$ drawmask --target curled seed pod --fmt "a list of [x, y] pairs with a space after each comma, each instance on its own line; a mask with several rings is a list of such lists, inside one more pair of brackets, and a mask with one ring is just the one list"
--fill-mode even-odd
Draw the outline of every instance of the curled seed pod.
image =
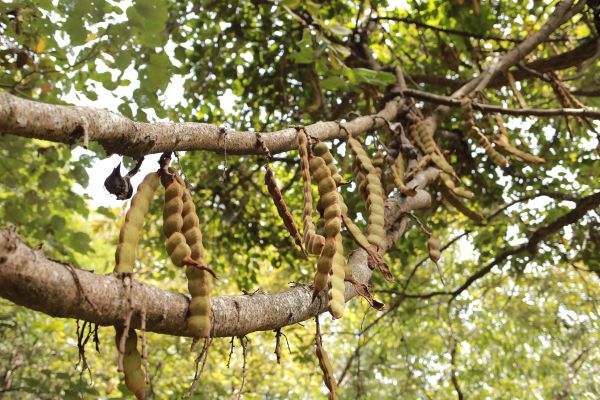
[[313, 155], [321, 157], [325, 161], [327, 165], [330, 170], [332, 177], [338, 186], [345, 183], [336, 166], [334, 158], [329, 149], [327, 145], [323, 142], [319, 142], [313, 146]]
[[497, 165], [505, 169], [509, 164], [507, 159], [499, 153], [492, 147], [490, 142], [487, 138], [477, 127], [474, 127], [469, 130], [470, 135], [479, 142], [479, 143], [484, 149], [489, 158]]
[[333, 265], [333, 260], [336, 250], [336, 245], [335, 238], [339, 233], [341, 229], [341, 212], [338, 195], [332, 195], [329, 193], [337, 193], [337, 189], [335, 182], [331, 176], [331, 172], [322, 158], [314, 155], [309, 161], [309, 168], [312, 176], [316, 178], [320, 199], [320, 204], [323, 209], [324, 230], [325, 244], [321, 253], [317, 266], [317, 271], [314, 279], [315, 287], [313, 297], [315, 297], [326, 287], [328, 280], [328, 276]]
[[427, 242], [427, 245], [430, 259], [435, 263], [437, 264], [441, 256], [440, 245], [440, 243], [438, 239], [431, 235]]
[[138, 187], [137, 191], [131, 201], [130, 207], [126, 215], [124, 223], [121, 228], [119, 238], [119, 243], [116, 250], [115, 257], [116, 264], [115, 268], [115, 272], [120, 273], [132, 273], [134, 266], [136, 255], [136, 251], [145, 216], [149, 209], [154, 193], [158, 187], [160, 181], [157, 173], [154, 172], [147, 175]]
[[367, 197], [366, 184], [366, 176], [361, 167], [359, 162], [357, 158], [355, 158], [353, 164], [353, 173], [354, 179], [356, 183], [358, 191], [364, 201], [366, 201]]
[[[145, 375], [142, 369], [142, 359], [141, 355], [137, 349], [137, 334], [134, 329], [130, 329], [127, 335], [123, 363], [123, 369], [126, 387], [136, 396], [137, 400], [141, 400], [145, 399]], [[116, 328], [116, 344], [119, 348], [119, 343], [123, 332], [123, 328]]]
[[414, 196], [416, 193], [416, 189], [407, 187], [404, 181], [404, 171], [405, 173], [404, 164], [404, 159], [400, 151], [397, 157], [392, 165], [391, 169], [394, 182], [396, 186], [400, 192], [408, 196]]
[[[336, 251], [333, 260], [333, 264], [329, 276], [329, 288], [328, 297], [329, 301], [328, 306], [330, 312], [333, 318], [337, 319], [341, 318], [344, 312], [345, 304], [345, 296], [344, 298], [345, 286], [344, 281], [347, 273], [346, 269], [347, 263], [344, 254], [342, 236], [339, 232], [335, 237], [336, 245]], [[350, 270], [350, 279], [352, 276], [352, 271]]]
[[319, 326], [317, 320], [317, 330], [315, 335], [316, 353], [319, 365], [323, 373], [324, 381], [325, 385], [330, 391], [329, 395], [329, 399], [337, 399], [336, 391], [337, 389], [337, 385], [331, 364], [328, 355], [323, 347], [320, 335], [320, 331]]
[[304, 200], [303, 219], [303, 238], [305, 250], [310, 254], [317, 255], [321, 254], [325, 241], [325, 237], [316, 234], [313, 219], [313, 208], [312, 195], [311, 180], [309, 164], [309, 152], [308, 137], [303, 128], [298, 131], [300, 163], [303, 179], [303, 196]]
[[273, 172], [269, 165], [265, 165], [266, 170], [265, 175], [265, 183], [277, 209], [278, 214], [282, 219], [286, 228], [294, 240], [297, 246], [305, 253], [302, 243], [302, 239], [295, 223], [293, 217], [287, 207], [277, 183]]
[[504, 127], [504, 122], [500, 114], [497, 113], [493, 115], [495, 119], [500, 132], [500, 137], [493, 142], [505, 151], [514, 155], [526, 162], [536, 164], [541, 164], [545, 163], [545, 159], [538, 157], [514, 147], [509, 142], [508, 137], [508, 133], [505, 126]]
[[380, 176], [381, 179], [381, 177], [385, 168], [385, 158], [382, 151], [381, 150], [377, 150], [377, 151], [374, 158], [373, 157], [372, 163], [376, 170]]

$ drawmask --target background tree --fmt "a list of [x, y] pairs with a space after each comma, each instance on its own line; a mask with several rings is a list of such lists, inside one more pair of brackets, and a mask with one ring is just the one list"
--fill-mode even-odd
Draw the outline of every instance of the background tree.
[[[216, 336], [233, 339], [215, 339], [195, 395], [199, 398], [314, 398], [326, 393], [314, 353], [314, 315], [324, 308], [302, 284], [285, 291], [289, 282], [309, 282], [316, 260], [304, 258], [284, 229], [263, 182], [264, 151], [257, 143], [257, 131], [271, 154], [274, 169], [288, 207], [300, 222], [303, 192], [296, 149], [297, 129], [285, 127], [306, 125], [307, 133], [331, 145], [346, 181], [354, 178], [345, 139], [349, 132], [365, 143], [372, 158], [381, 152], [387, 172], [398, 152], [392, 141], [404, 132], [405, 151], [412, 144], [419, 159], [425, 151], [410, 133], [421, 112], [435, 132], [435, 142], [474, 199], [460, 202], [471, 210], [460, 213], [449, 202], [453, 192], [442, 180], [435, 162], [417, 171], [411, 162], [405, 180], [418, 189], [418, 196], [403, 196], [395, 188], [388, 197], [386, 219], [390, 247], [384, 256], [396, 280], [391, 284], [368, 268], [366, 253], [357, 249], [350, 258], [355, 273], [387, 307], [382, 311], [371, 310], [365, 301], [352, 300], [342, 320], [321, 317], [323, 340], [333, 364], [340, 398], [597, 398], [600, 388], [598, 373], [599, 214], [597, 100], [599, 89], [598, 1], [520, 2], [373, 1], [187, 2], [136, 0], [131, 4], [101, 0], [53, 2], [38, 0], [3, 3], [0, 7], [0, 120], [1, 177], [0, 290], [0, 312], [0, 395], [9, 398], [118, 397], [127, 393], [117, 374], [112, 330], [102, 327], [120, 323], [127, 307], [120, 280], [112, 275], [114, 250], [125, 210], [90, 206], [87, 169], [109, 154], [120, 154], [130, 169], [141, 156], [178, 150], [173, 166], [184, 173], [199, 210], [209, 264], [217, 273], [212, 295], [250, 293], [259, 288], [265, 293], [213, 298]], [[169, 335], [148, 334], [151, 393], [158, 398], [183, 396], [193, 379], [195, 354], [190, 353], [184, 320], [187, 305], [184, 279], [165, 256], [158, 202], [146, 222], [136, 277], [134, 304], [147, 303], [147, 330]], [[366, 212], [355, 183], [341, 188], [352, 219], [364, 229]], [[81, 107], [62, 107], [68, 101], [87, 104], [108, 95], [120, 114]], [[438, 268], [427, 259], [428, 231], [441, 240], [443, 252]], [[464, 128], [473, 123], [507, 162], [485, 152], [477, 132]], [[464, 119], [465, 99], [471, 99], [475, 120]], [[236, 99], [230, 113], [221, 106], [223, 96]], [[92, 348], [97, 327], [100, 353]], [[83, 144], [89, 151], [72, 151]], [[356, 246], [347, 238], [347, 251]]]

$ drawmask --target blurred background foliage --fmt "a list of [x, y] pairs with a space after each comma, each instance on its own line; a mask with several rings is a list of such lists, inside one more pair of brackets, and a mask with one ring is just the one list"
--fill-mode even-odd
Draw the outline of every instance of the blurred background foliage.
[[[432, 84], [434, 79], [419, 81], [419, 76], [464, 80], [476, 75], [497, 53], [511, 49], [515, 42], [496, 38], [521, 39], [539, 27], [557, 2], [529, 1], [482, 1], [478, 12], [464, 1], [191, 1], [143, 0], [125, 1], [25, 0], [0, 3], [0, 88], [20, 96], [57, 104], [100, 104], [141, 122], [158, 120], [210, 122], [241, 130], [271, 131], [286, 126], [376, 112], [388, 86], [394, 82], [393, 65], [403, 65], [409, 86], [446, 95], [452, 88]], [[445, 289], [433, 264], [425, 260], [427, 236], [413, 227], [386, 256], [397, 281], [391, 285], [376, 274], [370, 283], [388, 309], [377, 313], [355, 298], [342, 321], [322, 318], [325, 344], [341, 382], [340, 398], [456, 399], [458, 386], [466, 398], [595, 399], [600, 395], [597, 304], [600, 287], [600, 216], [597, 209], [542, 244], [536, 256], [518, 255], [499, 265], [449, 304], [448, 297], [412, 298], [404, 293], [421, 294]], [[460, 117], [457, 112], [445, 123], [439, 140], [462, 179], [477, 196], [469, 206], [488, 215], [516, 200], [482, 227], [436, 201], [431, 209], [416, 214], [443, 243], [460, 236], [444, 253], [440, 266], [447, 289], [455, 288], [506, 248], [523, 243], [535, 228], [562, 215], [573, 207], [573, 201], [599, 190], [596, 134], [585, 124], [566, 118], [508, 118], [512, 142], [548, 161], [542, 166], [529, 166], [513, 158], [511, 170], [497, 169], [470, 139], [463, 137]], [[68, 146], [2, 135], [0, 139], [0, 224], [17, 226], [19, 234], [32, 246], [41, 246], [49, 256], [98, 273], [112, 272], [115, 245], [126, 205], [117, 208], [93, 205], [88, 186], [90, 168], [107, 155], [97, 144], [75, 155]], [[180, 155], [175, 164], [186, 176], [199, 211], [210, 263], [219, 275], [213, 294], [284, 290], [292, 281], [307, 282], [313, 275], [314, 263], [303, 258], [283, 228], [263, 183], [265, 157], [221, 155], [196, 151]], [[83, 371], [78, 355], [75, 321], [53, 319], [0, 300], [0, 398], [120, 398], [127, 395], [118, 374], [111, 329], [99, 328], [99, 353], [89, 343], [86, 352], [90, 371]], [[275, 332], [250, 334], [243, 399], [320, 398], [326, 394], [314, 354], [314, 321], [284, 328], [291, 351], [283, 344], [281, 366], [275, 360]], [[152, 392], [156, 398], [179, 398], [192, 382], [194, 362], [187, 339], [148, 334]], [[243, 375], [240, 342], [236, 337], [229, 367], [230, 339], [216, 339], [195, 398], [229, 398], [238, 394]], [[160, 201], [155, 202], [141, 246], [138, 278], [169, 290], [185, 292], [184, 275], [165, 258], [160, 220]], [[598, 37], [588, 8], [538, 48], [530, 60], [556, 55]], [[278, 155], [272, 164], [289, 207], [300, 221], [303, 191], [295, 152]], [[560, 107], [547, 81], [532, 79], [517, 82], [517, 90], [529, 106]], [[599, 89], [600, 63], [594, 59], [581, 76], [575, 67], [558, 73], [577, 92]], [[486, 101], [508, 107], [520, 107], [513, 87], [486, 89]], [[364, 208], [352, 184], [343, 190], [357, 223], [363, 223]], [[351, 172], [343, 143], [332, 143], [347, 179]], [[372, 132], [365, 138], [372, 154], [380, 148], [381, 132]], [[487, 134], [498, 133], [493, 123], [477, 115]], [[598, 97], [587, 96], [581, 100], [589, 107], [599, 107]]]

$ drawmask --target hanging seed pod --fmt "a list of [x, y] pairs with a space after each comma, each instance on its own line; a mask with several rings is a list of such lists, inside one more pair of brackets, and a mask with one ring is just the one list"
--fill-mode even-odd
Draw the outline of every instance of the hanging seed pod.
[[440, 191], [444, 197], [445, 200], [453, 206], [460, 212], [477, 223], [484, 223], [485, 219], [480, 213], [474, 211], [469, 208], [458, 199], [444, 186], [440, 185], [439, 187]]
[[352, 278], [352, 271], [347, 271], [347, 263], [344, 254], [343, 242], [341, 233], [338, 233], [335, 238], [336, 244], [336, 252], [333, 258], [333, 264], [329, 276], [329, 289], [328, 296], [329, 300], [328, 307], [331, 314], [334, 319], [337, 319], [341, 318], [344, 312], [345, 304], [345, 299], [344, 295], [345, 289], [345, 276], [349, 273]]
[[[123, 365], [123, 369], [126, 387], [135, 395], [137, 400], [141, 400], [145, 399], [145, 375], [142, 369], [142, 359], [141, 355], [137, 349], [137, 334], [134, 329], [130, 329], [126, 338]], [[123, 328], [116, 328], [116, 344], [119, 348], [119, 343], [123, 333]]]
[[326, 386], [329, 390], [329, 400], [337, 399], [336, 391], [337, 389], [337, 385], [331, 364], [328, 355], [323, 347], [320, 335], [320, 330], [319, 325], [317, 320], [317, 325], [315, 337], [316, 353], [319, 365], [323, 373], [324, 382]]
[[438, 239], [431, 235], [427, 242], [427, 245], [430, 259], [435, 263], [437, 264], [441, 256], [440, 245], [440, 243]]
[[320, 199], [320, 203], [323, 210], [324, 230], [325, 244], [321, 253], [317, 266], [317, 272], [314, 279], [315, 286], [313, 298], [317, 296], [327, 285], [328, 281], [328, 276], [333, 266], [333, 260], [336, 250], [335, 236], [340, 232], [341, 226], [341, 212], [335, 182], [331, 176], [331, 172], [322, 158], [314, 156], [309, 161], [309, 165], [310, 173], [317, 183]]
[[392, 165], [391, 170], [395, 185], [400, 192], [408, 196], [413, 196], [416, 194], [416, 190], [414, 188], [410, 188], [405, 185], [404, 178], [404, 174], [405, 170], [404, 165], [404, 159], [401, 152], [399, 152], [397, 157]]
[[183, 200], [182, 213], [183, 221], [182, 230], [185, 240], [191, 251], [191, 258], [195, 263], [206, 268], [200, 269], [194, 266], [186, 266], [186, 275], [188, 283], [188, 288], [191, 298], [187, 320], [187, 324], [195, 343], [201, 338], [205, 338], [210, 337], [211, 325], [211, 310], [210, 295], [211, 283], [208, 269], [205, 259], [206, 255], [202, 242], [202, 235], [198, 215], [190, 193], [181, 177], [174, 169], [170, 168], [168, 172], [172, 173], [179, 184], [183, 189]]
[[336, 166], [334, 158], [329, 149], [327, 145], [323, 142], [319, 142], [313, 146], [313, 154], [320, 157], [324, 160], [331, 172], [332, 177], [336, 183], [337, 187], [345, 183]]
[[470, 134], [484, 149], [489, 158], [497, 165], [505, 169], [509, 164], [507, 159], [499, 153], [492, 147], [490, 142], [487, 138], [477, 127], [473, 127], [469, 132]]
[[320, 255], [325, 244], [325, 237], [316, 234], [312, 216], [313, 212], [312, 192], [309, 162], [309, 152], [308, 137], [304, 129], [300, 129], [298, 132], [300, 162], [303, 179], [303, 194], [304, 198], [303, 221], [303, 237], [305, 250], [310, 254], [316, 255]]
[[356, 139], [349, 135], [347, 142], [348, 146], [358, 161], [358, 164], [364, 172], [368, 173], [374, 170], [375, 168], [371, 160], [360, 142]]
[[124, 223], [121, 228], [119, 238], [119, 243], [116, 250], [115, 256], [116, 266], [114, 271], [118, 273], [133, 273], [137, 247], [145, 217], [149, 209], [152, 199], [160, 181], [157, 173], [154, 172], [147, 175], [138, 187], [137, 191], [131, 201], [130, 207], [126, 214]]
[[367, 238], [371, 244], [375, 245], [380, 249], [385, 248], [386, 242], [384, 226], [384, 216], [385, 212], [383, 188], [380, 180], [375, 171], [371, 173], [367, 174], [367, 189], [368, 193], [367, 206], [368, 213]]
[[302, 239], [296, 225], [292, 215], [289, 210], [282, 196], [282, 194], [277, 184], [273, 171], [268, 164], [264, 166], [266, 167], [265, 177], [265, 183], [277, 209], [278, 214], [283, 221], [286, 228], [294, 240], [294, 241], [301, 251], [306, 254], [302, 244]]
[[526, 162], [537, 164], [541, 164], [545, 163], [545, 159], [538, 157], [526, 152], [519, 149], [513, 146], [509, 143], [508, 134], [502, 118], [500, 114], [496, 113], [495, 112], [494, 117], [496, 122], [499, 129], [500, 135], [498, 139], [493, 142], [505, 151], [514, 155]]

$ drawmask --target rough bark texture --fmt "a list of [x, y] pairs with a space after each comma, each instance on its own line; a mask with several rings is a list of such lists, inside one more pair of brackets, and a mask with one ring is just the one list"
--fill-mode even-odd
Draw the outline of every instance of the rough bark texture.
[[[0, 234], [0, 296], [22, 306], [43, 312], [54, 317], [75, 318], [105, 325], [121, 324], [127, 307], [122, 280], [116, 275], [100, 275], [50, 260], [39, 250], [34, 250], [21, 241], [13, 229], [1, 229]], [[257, 331], [273, 330], [305, 320], [325, 311], [327, 307], [327, 291], [312, 302], [312, 289], [307, 285], [299, 285], [279, 293], [211, 297], [213, 313], [213, 337], [240, 336]], [[145, 307], [147, 316], [146, 329], [153, 332], [181, 336], [190, 336], [185, 319], [189, 302], [188, 296], [167, 291], [136, 281], [132, 288], [132, 301], [134, 312], [132, 323], [135, 328], [139, 327], [141, 310]], [[393, 197], [386, 202], [386, 218], [390, 246], [407, 226], [407, 218], [404, 214], [414, 209], [429, 207], [431, 199], [427, 192], [419, 189], [416, 196], [407, 198]], [[355, 279], [362, 283], [368, 283], [372, 272], [368, 265], [366, 252], [360, 248], [352, 253], [349, 262], [353, 269]], [[424, 187], [438, 175], [427, 170], [415, 176], [415, 186]], [[357, 295], [353, 285], [347, 282], [345, 295], [346, 301]]]
[[[5, 92], [0, 92], [0, 133], [70, 144], [80, 143], [85, 145], [89, 142], [95, 141], [102, 145], [108, 152], [131, 156], [137, 158], [146, 154], [184, 150], [204, 150], [232, 154], [260, 154], [264, 152], [257, 144], [257, 132], [243, 132], [231, 130], [213, 124], [197, 123], [145, 123], [132, 121], [118, 114], [106, 110], [88, 107], [52, 105], [20, 98]], [[400, 97], [389, 101], [380, 112], [372, 116], [359, 117], [349, 122], [341, 123], [334, 121], [316, 123], [305, 127], [306, 132], [311, 136], [323, 141], [346, 137], [348, 133], [355, 136], [371, 129], [381, 127], [398, 114], [402, 103]], [[269, 133], [261, 133], [261, 138], [272, 154], [297, 149], [297, 131], [294, 127]]]

